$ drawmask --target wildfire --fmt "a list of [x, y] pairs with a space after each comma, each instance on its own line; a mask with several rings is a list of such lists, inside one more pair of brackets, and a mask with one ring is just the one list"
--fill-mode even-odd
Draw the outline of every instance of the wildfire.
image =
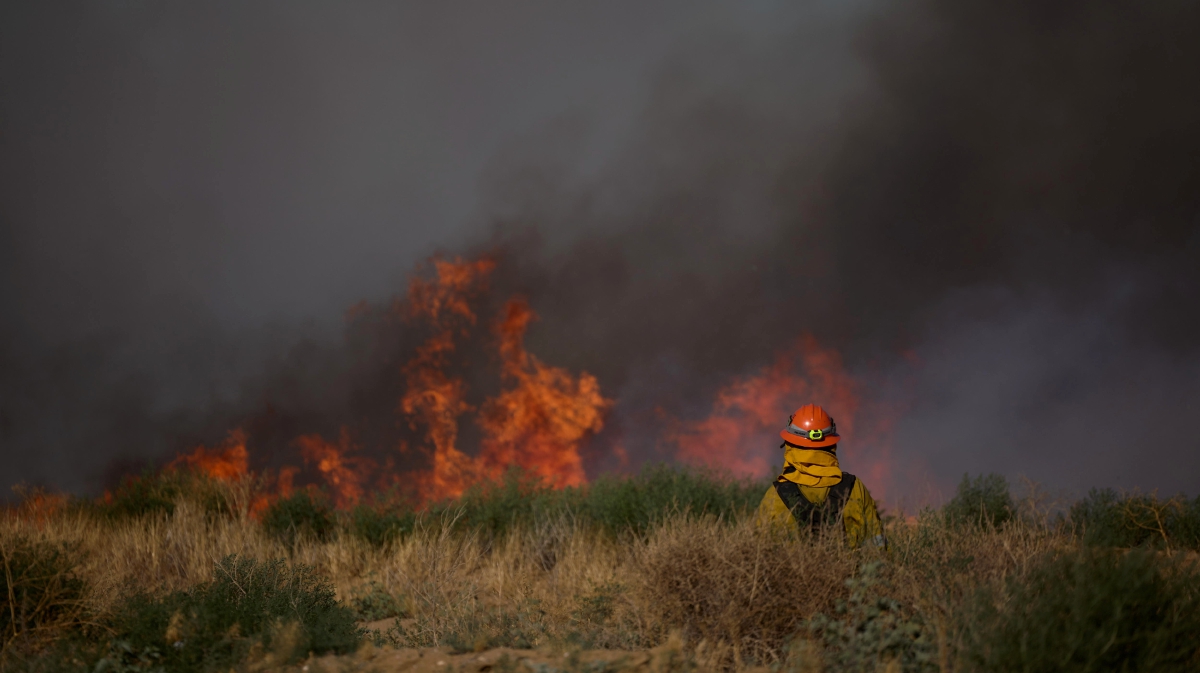
[[579, 485], [586, 480], [578, 447], [584, 437], [601, 431], [605, 412], [612, 406], [612, 401], [603, 397], [597, 379], [586, 372], [576, 377], [563, 369], [546, 365], [524, 349], [524, 335], [529, 323], [536, 317], [526, 302], [516, 299], [507, 302], [503, 319], [498, 326], [504, 377], [515, 385], [485, 404], [479, 416], [479, 423], [486, 434], [481, 457], [484, 465], [494, 476], [510, 465], [519, 465], [557, 487]]
[[834, 350], [821, 347], [811, 335], [803, 335], [794, 346], [778, 354], [773, 363], [753, 375], [738, 379], [725, 386], [717, 393], [710, 416], [701, 421], [685, 423], [671, 418], [664, 436], [666, 443], [675, 446], [675, 458], [688, 463], [726, 470], [746, 476], [763, 476], [779, 467], [782, 457], [776, 448], [780, 442], [777, 433], [794, 409], [804, 403], [817, 402], [830, 411], [837, 421], [839, 434], [843, 437], [843, 459], [852, 465], [866, 466], [865, 473], [877, 483], [881, 495], [889, 454], [886, 432], [893, 414], [874, 412], [870, 424], [858, 424], [861, 384], [845, 371], [839, 354]]
[[[319, 435], [300, 436], [296, 441], [306, 464], [314, 464], [333, 494], [336, 507], [347, 508], [358, 504], [364, 495], [364, 487], [368, 481], [370, 472], [377, 466], [369, 459], [352, 455], [354, 451], [347, 428], [342, 428], [339, 444], [335, 445], [326, 441]], [[291, 471], [285, 473], [289, 488], [295, 472]]]
[[189, 454], [182, 454], [166, 466], [167, 471], [185, 468], [207, 475], [212, 478], [229, 481], [237, 480], [249, 473], [249, 454], [246, 448], [246, 434], [240, 429], [232, 430], [221, 448], [209, 449], [202, 445]]
[[[601, 431], [614, 401], [605, 397], [595, 376], [546, 364], [525, 348], [525, 335], [538, 316], [523, 298], [514, 297], [505, 302], [486, 333], [478, 331], [481, 310], [494, 305], [486, 300], [495, 261], [485, 259], [434, 259], [431, 273], [414, 276], [404, 296], [394, 301], [389, 315], [407, 330], [425, 335], [398, 371], [404, 390], [394, 406], [399, 426], [417, 434], [392, 446], [374, 446], [368, 459], [358, 443], [354, 423], [342, 427], [336, 442], [316, 433], [301, 434], [291, 441], [298, 459], [268, 474], [257, 475], [258, 492], [249, 509], [256, 514], [300, 483], [325, 487], [338, 508], [358, 506], [371, 493], [402, 485], [404, 496], [420, 503], [456, 497], [477, 482], [495, 479], [515, 465], [557, 488], [587, 483], [580, 448], [587, 438]], [[887, 419], [873, 414], [869, 427], [859, 427], [860, 383], [844, 370], [839, 354], [805, 335], [759, 372], [730, 382], [717, 393], [709, 418], [694, 423], [665, 418], [663, 438], [679, 461], [713, 467], [732, 474], [763, 476], [779, 465], [776, 433], [795, 406], [814, 400], [835, 414], [852, 465], [878, 482], [887, 461], [887, 442], [877, 440], [886, 434]], [[216, 479], [235, 480], [251, 474], [246, 432], [234, 430], [218, 448], [200, 447], [175, 459], [167, 469], [193, 469]], [[497, 355], [499, 390], [491, 397], [474, 397], [461, 372], [460, 349], [470, 339], [481, 339]], [[464, 420], [478, 430], [477, 445], [459, 446]], [[361, 302], [346, 313], [350, 322], [376, 310]], [[620, 445], [612, 449], [624, 464], [630, 460]]]
[[268, 474], [262, 476], [260, 489], [251, 500], [249, 511], [251, 515], [257, 517], [269, 507], [276, 499], [289, 496], [294, 489], [294, 480], [300, 468], [294, 466], [285, 466], [274, 475]]
[[23, 486], [17, 486], [13, 489], [21, 498], [21, 503], [15, 508], [4, 511], [5, 515], [15, 514], [19, 518], [33, 522], [39, 529], [44, 528], [50, 520], [65, 510], [68, 504], [68, 497], [64, 494], [47, 492], [42, 489], [28, 489]]
[[484, 434], [480, 455], [474, 459], [456, 447], [460, 416], [475, 410], [465, 399], [466, 387], [462, 380], [450, 377], [446, 372], [455, 349], [455, 337], [478, 321], [468, 299], [479, 293], [491, 263], [438, 264], [436, 283], [415, 280], [409, 291], [410, 316], [424, 317], [434, 328], [434, 334], [417, 350], [417, 354], [405, 367], [408, 389], [399, 406], [413, 428], [426, 427], [430, 467], [420, 480], [423, 499], [438, 499], [458, 496], [473, 483], [497, 477], [510, 466], [518, 466], [556, 486], [580, 485], [586, 480], [578, 448], [581, 440], [603, 428], [603, 415], [612, 403], [603, 397], [596, 379], [585, 372], [576, 377], [563, 369], [544, 364], [524, 349], [524, 333], [536, 315], [523, 299], [509, 300], [496, 327], [503, 379], [511, 386], [481, 404], [475, 419]]
[[411, 429], [425, 428], [431, 468], [418, 479], [420, 497], [425, 500], [455, 497], [481, 477], [479, 467], [456, 447], [459, 428], [458, 418], [473, 409], [466, 401], [466, 388], [463, 381], [447, 374], [450, 357], [456, 350], [455, 335], [466, 335], [469, 327], [476, 325], [477, 319], [470, 300], [483, 292], [485, 279], [495, 265], [489, 259], [470, 262], [436, 260], [436, 280], [414, 278], [408, 291], [407, 318], [427, 320], [433, 333], [404, 367], [408, 390], [400, 401], [399, 410], [408, 417]]
[[[605, 414], [613, 402], [602, 395], [598, 381], [587, 373], [574, 374], [542, 362], [524, 348], [524, 334], [536, 315], [525, 301], [514, 297], [505, 304], [489, 338], [499, 357], [501, 391], [477, 404], [468, 403], [468, 385], [454, 371], [460, 340], [470, 337], [479, 320], [476, 308], [487, 291], [487, 280], [496, 264], [488, 259], [469, 261], [436, 259], [431, 276], [414, 276], [404, 297], [395, 302], [392, 313], [402, 319], [407, 328], [429, 333], [400, 370], [406, 388], [395, 406], [400, 420], [423, 437], [415, 446], [393, 447], [387, 451], [411, 458], [414, 451], [425, 459], [424, 468], [397, 474], [395, 458], [389, 457], [382, 464], [361, 455], [352, 427], [343, 427], [335, 443], [318, 434], [304, 434], [292, 441], [307, 471], [330, 493], [336, 507], [347, 508], [361, 503], [371, 488], [381, 489], [402, 482], [420, 502], [456, 497], [473, 484], [498, 477], [511, 466], [518, 466], [557, 487], [583, 484], [586, 479], [579, 449], [582, 440], [602, 429]], [[219, 479], [234, 479], [249, 473], [245, 434], [236, 430], [220, 449], [199, 448], [174, 460], [170, 468], [190, 468]], [[276, 497], [289, 493], [302, 470], [293, 464], [280, 469], [274, 484], [252, 502], [251, 512], [261, 512]], [[469, 453], [458, 446], [462, 419], [474, 422], [482, 434], [477, 451]], [[348, 320], [356, 320], [371, 310], [361, 303], [348, 312]]]

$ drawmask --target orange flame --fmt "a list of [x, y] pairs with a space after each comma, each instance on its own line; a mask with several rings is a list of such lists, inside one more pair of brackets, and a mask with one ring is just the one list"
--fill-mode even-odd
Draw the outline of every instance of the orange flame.
[[[479, 456], [473, 457], [457, 448], [461, 417], [476, 410], [467, 400], [466, 384], [449, 373], [460, 337], [468, 336], [478, 319], [473, 306], [486, 290], [486, 280], [496, 265], [491, 259], [456, 260], [434, 259], [432, 277], [414, 276], [403, 300], [396, 301], [396, 311], [409, 322], [430, 329], [430, 334], [402, 369], [406, 388], [396, 407], [411, 429], [424, 432], [424, 443], [417, 448], [428, 457], [428, 469], [409, 476], [421, 501], [456, 497], [473, 484], [501, 474], [509, 465], [521, 465], [556, 485], [578, 485], [586, 480], [577, 447], [584, 437], [602, 428], [602, 415], [611, 403], [600, 395], [598, 382], [587, 373], [576, 377], [559, 368], [547, 366], [525, 351], [522, 338], [534, 312], [522, 301], [511, 301], [498, 328], [503, 379], [514, 385], [494, 399], [485, 401], [476, 420], [485, 433]], [[315, 433], [301, 436], [294, 441], [306, 466], [314, 470], [341, 509], [361, 503], [370, 485], [385, 486], [396, 480], [389, 457], [382, 472], [373, 460], [357, 456], [350, 429], [344, 427], [336, 444]], [[189, 468], [218, 478], [233, 479], [249, 473], [244, 433], [236, 430], [222, 448], [211, 450], [202, 446], [170, 463], [170, 469]], [[258, 514], [277, 498], [289, 494], [300, 471], [296, 466], [282, 467], [273, 486], [268, 478], [250, 509]], [[347, 322], [358, 321], [370, 308], [360, 302], [347, 312]]]
[[[369, 482], [369, 474], [376, 466], [374, 462], [367, 458], [352, 456], [354, 450], [347, 428], [342, 428], [338, 446], [325, 441], [320, 435], [313, 434], [300, 437], [296, 440], [306, 464], [314, 464], [333, 493], [335, 505], [340, 508], [348, 508], [358, 504], [364, 495], [364, 486]], [[281, 477], [286, 479], [289, 490], [294, 471], [285, 474], [281, 473]]]
[[[476, 405], [469, 402], [467, 384], [453, 372], [460, 339], [468, 337], [479, 320], [475, 309], [487, 291], [487, 282], [496, 265], [491, 259], [433, 259], [433, 274], [414, 276], [404, 297], [395, 302], [395, 312], [415, 328], [428, 329], [428, 335], [401, 369], [405, 388], [395, 410], [423, 438], [414, 448], [428, 463], [400, 481], [393, 457], [382, 459], [382, 465], [359, 454], [351, 427], [343, 427], [336, 443], [316, 434], [299, 435], [293, 443], [310, 472], [326, 485], [339, 509], [361, 504], [370, 488], [405, 483], [419, 502], [457, 497], [479, 481], [499, 477], [510, 466], [520, 466], [556, 488], [587, 483], [580, 448], [585, 439], [601, 431], [614, 401], [605, 397], [595, 376], [548, 365], [526, 350], [524, 338], [536, 315], [527, 302], [516, 297], [505, 303], [494, 328], [501, 369], [502, 391]], [[846, 445], [843, 460], [878, 483], [888, 467], [887, 435], [893, 415], [872, 410], [870, 423], [859, 424], [861, 383], [845, 371], [837, 351], [822, 347], [807, 334], [760, 371], [733, 381], [718, 391], [708, 418], [691, 424], [668, 418], [662, 437], [679, 461], [713, 467], [733, 474], [763, 476], [780, 464], [777, 432], [793, 409], [807, 402], [819, 402], [835, 416]], [[249, 473], [245, 434], [236, 429], [219, 449], [200, 447], [172, 462], [170, 468], [190, 468], [220, 479], [235, 479]], [[286, 465], [253, 501], [250, 512], [257, 513], [292, 490], [300, 468]], [[470, 414], [482, 433], [477, 453], [459, 448], [461, 418]], [[369, 307], [359, 303], [346, 316], [353, 322], [368, 314]], [[625, 465], [630, 458], [619, 445], [612, 452]], [[408, 444], [400, 444], [400, 455], [408, 452]]]
[[483, 290], [483, 282], [494, 267], [494, 262], [486, 259], [469, 262], [459, 261], [435, 260], [436, 280], [412, 279], [408, 294], [408, 317], [427, 319], [435, 333], [417, 349], [416, 355], [405, 366], [407, 389], [399, 405], [414, 430], [421, 426], [425, 426], [428, 441], [432, 445], [430, 470], [419, 478], [419, 494], [424, 500], [456, 497], [479, 478], [479, 468], [456, 447], [459, 417], [472, 409], [465, 399], [465, 386], [461, 380], [451, 378], [445, 371], [456, 348], [455, 335], [466, 331], [477, 319], [469, 301]]
[[865, 430], [858, 424], [861, 384], [844, 370], [840, 356], [836, 351], [821, 347], [811, 335], [803, 335], [793, 347], [778, 354], [774, 362], [756, 374], [735, 380], [717, 392], [712, 414], [702, 421], [686, 424], [672, 419], [663, 439], [676, 447], [675, 457], [685, 462], [730, 471], [741, 475], [760, 477], [779, 467], [783, 457], [776, 448], [781, 442], [777, 434], [793, 411], [801, 405], [812, 402], [822, 405], [836, 420], [844, 443], [842, 461], [866, 466], [869, 477], [879, 484], [885, 475], [890, 447], [884, 438], [893, 414], [876, 412]]
[[50, 520], [65, 510], [69, 501], [65, 494], [57, 493], [50, 493], [40, 488], [29, 490], [22, 486], [18, 486], [13, 488], [21, 497], [21, 502], [16, 508], [6, 509], [6, 514], [14, 515], [18, 518], [33, 522], [39, 529], [43, 529]]
[[602, 430], [605, 412], [612, 406], [612, 401], [603, 397], [597, 379], [585, 372], [576, 377], [563, 369], [546, 365], [524, 349], [524, 335], [529, 324], [536, 316], [524, 300], [514, 299], [506, 304], [504, 317], [498, 326], [504, 377], [516, 385], [484, 404], [477, 420], [485, 432], [481, 460], [493, 476], [510, 465], [518, 465], [558, 487], [584, 484], [586, 479], [578, 449], [583, 438]]
[[407, 297], [409, 317], [423, 317], [429, 319], [432, 325], [443, 328], [451, 326], [455, 317], [470, 325], [475, 325], [476, 317], [470, 301], [479, 295], [484, 288], [483, 282], [495, 267], [495, 262], [487, 258], [471, 261], [456, 258], [453, 262], [442, 259], [433, 259], [437, 280], [427, 280], [417, 276], [411, 280]]
[[270, 475], [263, 475], [261, 490], [252, 500], [249, 510], [250, 516], [259, 517], [277, 498], [285, 498], [291, 494], [294, 489], [294, 479], [300, 468], [293, 466], [284, 466], [272, 479]]
[[181, 455], [166, 466], [167, 471], [185, 468], [208, 476], [215, 479], [234, 481], [248, 474], [249, 464], [249, 455], [247, 450], [245, 433], [239, 428], [231, 431], [221, 448], [209, 450], [203, 445], [196, 448], [192, 453]]

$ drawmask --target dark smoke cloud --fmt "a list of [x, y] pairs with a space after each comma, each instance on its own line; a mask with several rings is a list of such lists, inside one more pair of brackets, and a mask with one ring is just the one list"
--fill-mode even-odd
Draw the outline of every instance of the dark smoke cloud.
[[438, 247], [456, 248], [475, 231], [470, 222], [478, 171], [512, 137], [576, 116], [590, 121], [603, 138], [619, 131], [642, 95], [645, 71], [683, 37], [713, 24], [766, 22], [752, 11], [728, 14], [715, 3], [671, 1], [570, 7], [558, 2], [359, 3], [9, 3], [0, 8], [0, 124], [0, 394], [0, 481], [42, 480], [76, 490], [95, 486], [100, 469], [113, 458], [162, 455], [205, 435], [263, 402], [262, 370], [273, 371], [298, 341], [298, 351], [340, 339], [340, 314], [359, 299], [382, 299], [401, 286], [412, 265]]
[[[715, 385], [764, 361], [804, 330], [837, 347], [879, 386], [873, 394], [906, 411], [896, 440], [899, 459], [943, 492], [965, 470], [1021, 474], [1076, 491], [1095, 485], [1196, 491], [1200, 468], [1192, 422], [1200, 406], [1200, 125], [1200, 92], [1186, 84], [1200, 56], [1195, 30], [1200, 11], [1188, 4], [930, 2], [885, 8], [858, 25], [854, 44], [866, 63], [867, 83], [840, 98], [832, 124], [792, 97], [814, 60], [803, 49], [751, 58], [741, 71], [749, 84], [710, 98], [668, 79], [619, 173], [636, 175], [641, 184], [602, 184], [581, 196], [581, 206], [542, 223], [545, 231], [582, 214], [596, 223], [584, 241], [533, 266], [523, 286], [548, 313], [539, 351], [595, 372], [625, 400], [710, 399]], [[791, 78], [756, 80], [782, 57], [790, 67]], [[929, 486], [896, 477], [891, 492], [915, 494]], [[773, 101], [756, 96], [755, 84], [784, 87]], [[626, 213], [591, 212], [592, 201], [621, 204]], [[907, 350], [922, 364], [910, 372], [902, 357]], [[649, 434], [644, 422], [630, 421], [637, 436]], [[882, 359], [885, 371], [864, 369]]]
[[[781, 16], [778, 6], [736, 22], [678, 18], [679, 7], [585, 17], [543, 9], [556, 28], [584, 20], [600, 26], [528, 51], [495, 80], [483, 66], [493, 54], [474, 40], [502, 39], [477, 28], [508, 16], [481, 16], [464, 24], [448, 16], [408, 16], [414, 26], [442, 26], [458, 40], [362, 41], [308, 42], [314, 24], [334, 21], [348, 35], [377, 26], [371, 11], [267, 13], [226, 32], [231, 14], [141, 18], [211, 26], [190, 35], [224, 35], [218, 46], [157, 45], [201, 83], [175, 87], [136, 73], [112, 83], [113, 66], [136, 30], [120, 21], [85, 54], [113, 54], [89, 70], [61, 53], [34, 76], [7, 51], [4, 80], [42, 103], [60, 89], [90, 95], [66, 123], [41, 124], [41, 111], [5, 105], [5, 149], [5, 196], [70, 185], [71, 199], [4, 199], [6, 257], [4, 309], [21, 324], [5, 332], [1, 432], [9, 478], [49, 478], [74, 489], [89, 483], [81, 466], [124, 456], [162, 455], [246, 420], [265, 455], [284, 451], [290, 437], [356, 420], [368, 447], [392, 442], [399, 367], [418, 335], [375, 312], [339, 341], [329, 324], [289, 328], [296, 316], [327, 315], [361, 297], [378, 297], [433, 246], [497, 253], [496, 299], [523, 293], [542, 317], [530, 334], [530, 348], [547, 362], [594, 373], [619, 402], [607, 430], [589, 447], [592, 470], [614, 467], [605, 449], [619, 440], [641, 460], [658, 457], [655, 408], [686, 419], [703, 417], [719, 385], [765, 364], [805, 331], [841, 351], [874, 400], [904, 410], [895, 441], [897, 472], [888, 492], [900, 497], [949, 488], [963, 471], [996, 471], [1078, 490], [1095, 484], [1196, 492], [1200, 459], [1191, 419], [1200, 417], [1200, 126], [1200, 92], [1188, 84], [1200, 56], [1195, 5], [927, 0], [867, 7], [813, 6]], [[349, 81], [381, 82], [372, 68], [410, 84], [479, 73], [457, 92], [529, 107], [475, 122], [507, 132], [413, 140], [439, 124], [434, 110], [400, 117], [390, 136], [377, 118], [402, 109], [400, 93], [363, 96]], [[591, 46], [634, 27], [649, 37], [621, 72], [650, 84], [645, 102], [586, 61], [613, 51]], [[583, 115], [545, 115], [553, 105], [528, 101], [559, 86], [618, 93], [618, 104], [577, 96]], [[166, 100], [130, 120], [100, 113], [113, 90]], [[164, 159], [115, 167], [117, 186], [93, 184], [106, 160], [143, 161], [148, 146]], [[96, 452], [67, 479], [37, 451], [68, 458]], [[462, 193], [474, 175], [483, 175], [480, 202], [463, 207]], [[146, 144], [123, 151], [88, 146], [114, 136]], [[579, 77], [558, 78], [544, 60], [565, 57]], [[329, 272], [297, 273], [307, 267], [343, 270], [355, 279], [331, 284]], [[232, 85], [237, 92], [225, 110], [205, 103]], [[64, 250], [43, 270], [29, 250]], [[436, 231], [428, 222], [467, 222], [456, 232]], [[522, 87], [522, 74], [558, 84]], [[103, 234], [88, 234], [87, 221], [108, 222]], [[157, 124], [167, 143], [140, 132]], [[363, 130], [340, 120], [377, 119]], [[113, 136], [105, 124], [139, 130]], [[262, 219], [244, 238], [237, 226]], [[175, 222], [159, 234], [147, 222]], [[402, 208], [408, 194], [427, 205]], [[299, 292], [279, 288], [301, 277]]]

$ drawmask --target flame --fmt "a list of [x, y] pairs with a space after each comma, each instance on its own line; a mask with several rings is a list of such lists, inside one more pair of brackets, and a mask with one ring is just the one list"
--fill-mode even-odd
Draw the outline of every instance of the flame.
[[752, 375], [734, 380], [718, 391], [709, 417], [697, 422], [684, 423], [670, 418], [663, 438], [668, 445], [674, 445], [676, 458], [684, 462], [722, 470], [745, 476], [761, 477], [778, 468], [781, 461], [778, 432], [795, 409], [809, 402], [820, 404], [836, 419], [843, 446], [839, 453], [845, 463], [866, 467], [866, 473], [881, 494], [890, 456], [890, 445], [886, 440], [895, 414], [874, 408], [870, 424], [858, 423], [862, 385], [844, 369], [840, 356], [835, 350], [824, 348], [810, 335], [805, 334], [789, 349], [778, 353], [773, 363]]
[[[338, 445], [331, 444], [319, 435], [314, 434], [299, 437], [296, 441], [306, 464], [314, 464], [333, 494], [335, 507], [348, 508], [358, 504], [363, 498], [365, 486], [368, 482], [370, 473], [376, 468], [375, 462], [369, 459], [352, 455], [355, 449], [352, 445], [348, 429], [342, 428]], [[295, 474], [295, 470], [280, 474], [281, 478], [287, 480], [287, 490], [291, 491], [291, 481]]]
[[495, 262], [487, 258], [471, 261], [456, 258], [452, 261], [433, 259], [436, 276], [436, 280], [427, 280], [417, 276], [411, 279], [408, 294], [408, 316], [413, 317], [422, 317], [430, 320], [433, 325], [444, 328], [452, 327], [455, 317], [469, 325], [474, 325], [477, 319], [470, 301], [479, 295], [485, 287], [482, 283], [495, 267]]
[[453, 351], [452, 335], [447, 332], [434, 336], [418, 350], [418, 356], [405, 367], [407, 390], [400, 403], [400, 410], [408, 417], [411, 429], [425, 428], [431, 464], [430, 471], [422, 480], [420, 490], [423, 499], [456, 497], [474, 480], [474, 471], [469, 459], [456, 448], [458, 432], [458, 417], [472, 409], [465, 399], [465, 387], [462, 381], [448, 377], [442, 367], [441, 361], [445, 353]]
[[[495, 262], [486, 258], [471, 260], [434, 258], [431, 273], [414, 275], [404, 296], [394, 301], [392, 314], [404, 320], [406, 330], [420, 330], [425, 336], [399, 370], [405, 388], [394, 406], [399, 420], [421, 438], [391, 447], [375, 447], [379, 461], [363, 457], [352, 426], [343, 426], [336, 442], [317, 434], [301, 434], [293, 442], [305, 469], [290, 464], [279, 469], [274, 479], [264, 475], [250, 510], [256, 514], [293, 490], [297, 479], [323, 484], [339, 509], [361, 504], [371, 490], [403, 485], [416, 503], [457, 497], [474, 484], [499, 477], [510, 467], [517, 465], [555, 487], [578, 486], [588, 481], [580, 451], [583, 441], [602, 430], [614, 400], [605, 397], [595, 376], [546, 364], [525, 348], [525, 337], [537, 314], [523, 298], [512, 298], [503, 304], [492, 328], [500, 369], [500, 392], [487, 399], [469, 401], [468, 385], [457, 372], [460, 348], [477, 327]], [[679, 461], [744, 476], [765, 476], [780, 464], [778, 432], [793, 409], [808, 402], [820, 403], [836, 417], [844, 440], [843, 461], [878, 484], [887, 470], [889, 421], [895, 417], [872, 408], [868, 423], [859, 424], [863, 384], [845, 370], [838, 353], [805, 334], [760, 371], [731, 381], [717, 392], [708, 418], [686, 423], [666, 416], [661, 438]], [[221, 447], [211, 450], [202, 446], [172, 462], [170, 467], [195, 469], [218, 479], [236, 479], [250, 473], [245, 433], [235, 430]], [[480, 431], [478, 446], [459, 447], [463, 418], [473, 421]], [[348, 323], [368, 317], [372, 309], [361, 302], [346, 313]], [[619, 443], [612, 450], [623, 466], [631, 460]], [[398, 473], [396, 462], [410, 466]]]
[[510, 386], [480, 406], [475, 419], [484, 435], [478, 457], [469, 456], [458, 448], [459, 418], [476, 409], [466, 401], [466, 384], [446, 373], [456, 346], [455, 338], [478, 321], [469, 299], [480, 292], [483, 281], [495, 265], [486, 260], [470, 263], [437, 261], [435, 280], [414, 279], [408, 294], [408, 316], [426, 319], [435, 332], [418, 348], [415, 356], [405, 367], [407, 390], [399, 406], [413, 429], [425, 428], [430, 467], [420, 478], [420, 493], [425, 500], [457, 497], [472, 484], [501, 475], [509, 466], [519, 466], [556, 486], [578, 485], [587, 481], [578, 448], [583, 439], [603, 428], [603, 416], [612, 403], [603, 397], [596, 378], [584, 372], [577, 377], [563, 369], [546, 365], [524, 349], [524, 336], [528, 326], [537, 316], [523, 299], [507, 301], [496, 329], [504, 383]]
[[18, 486], [13, 488], [21, 497], [20, 503], [15, 509], [6, 509], [6, 514], [14, 514], [18, 518], [33, 522], [37, 528], [43, 529], [50, 520], [65, 510], [68, 504], [68, 499], [65, 494], [48, 492], [40, 488], [29, 490], [22, 486]]
[[227, 439], [220, 448], [210, 450], [202, 445], [189, 454], [180, 455], [166, 466], [166, 470], [176, 470], [185, 468], [219, 480], [232, 481], [242, 478], [249, 473], [249, 454], [246, 448], [246, 435], [240, 428], [230, 432]]
[[497, 327], [500, 338], [500, 352], [503, 362], [503, 377], [514, 386], [485, 403], [477, 420], [485, 434], [480, 461], [493, 476], [510, 465], [518, 465], [556, 487], [581, 485], [586, 481], [579, 445], [584, 438], [602, 430], [605, 412], [612, 406], [612, 401], [603, 397], [595, 377], [583, 371], [577, 378], [564, 369], [546, 365], [524, 349], [524, 336], [529, 323], [537, 317], [524, 300], [514, 299], [506, 304], [503, 318]]
[[256, 518], [260, 515], [278, 498], [285, 498], [291, 494], [294, 489], [294, 480], [300, 468], [293, 466], [284, 466], [273, 477], [269, 474], [264, 474], [261, 481], [260, 490], [253, 498], [249, 510], [250, 515]]
[[435, 260], [436, 280], [426, 280], [416, 276], [410, 283], [407, 314], [409, 318], [427, 320], [434, 332], [417, 350], [416, 354], [404, 367], [407, 389], [400, 402], [400, 411], [407, 416], [412, 429], [425, 428], [431, 469], [417, 480], [420, 498], [426, 500], [456, 497], [480, 477], [480, 469], [468, 456], [457, 449], [458, 418], [472, 409], [465, 399], [466, 387], [460, 379], [451, 378], [446, 371], [450, 364], [450, 356], [456, 351], [455, 334], [462, 334], [478, 320], [469, 302], [482, 291], [485, 279], [495, 266], [493, 261], [485, 259], [470, 262]]
[[[456, 337], [467, 335], [478, 319], [471, 305], [485, 292], [485, 280], [496, 264], [487, 258], [471, 261], [434, 259], [432, 278], [414, 276], [404, 300], [397, 302], [397, 311], [415, 326], [426, 325], [432, 333], [403, 368], [407, 390], [396, 406], [413, 430], [424, 429], [427, 446], [422, 447], [430, 460], [426, 472], [410, 475], [417, 484], [416, 497], [422, 501], [454, 497], [487, 474], [476, 461], [456, 448], [459, 417], [474, 410], [466, 401], [465, 384], [447, 373], [456, 349]], [[391, 469], [381, 471], [375, 461], [358, 455], [351, 428], [343, 427], [336, 444], [317, 434], [300, 435], [294, 441], [303, 462], [328, 489], [337, 508], [349, 508], [361, 503], [370, 487], [385, 488], [398, 479]], [[245, 435], [240, 430], [233, 432], [223, 448], [213, 451], [202, 446], [172, 462], [169, 468], [190, 468], [219, 478], [232, 479], [248, 473], [248, 453], [245, 447]], [[274, 480], [265, 475], [249, 510], [258, 515], [278, 499], [291, 493], [302, 470], [293, 464], [280, 468]], [[360, 302], [347, 311], [347, 322], [354, 322], [370, 312], [367, 305]], [[384, 467], [394, 468], [394, 460], [387, 460]]]

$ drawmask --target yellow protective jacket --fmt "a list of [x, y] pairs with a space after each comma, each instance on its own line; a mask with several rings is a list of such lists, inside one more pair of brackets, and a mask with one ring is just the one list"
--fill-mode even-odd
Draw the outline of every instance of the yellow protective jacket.
[[844, 530], [846, 542], [852, 550], [864, 545], [886, 548], [886, 541], [876, 505], [865, 485], [851, 473], [843, 473], [842, 481], [835, 486], [823, 487], [797, 485], [781, 476], [766, 491], [757, 512], [758, 524], [765, 526], [799, 526], [803, 529], [811, 526], [814, 533], [824, 526], [840, 524]]

